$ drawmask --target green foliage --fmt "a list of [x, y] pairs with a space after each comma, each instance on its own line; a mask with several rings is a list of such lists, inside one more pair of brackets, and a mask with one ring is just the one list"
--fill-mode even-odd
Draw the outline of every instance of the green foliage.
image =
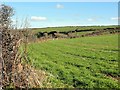
[[50, 79], [53, 86], [54, 87], [67, 87], [86, 88], [119, 88], [117, 78], [119, 77], [118, 60], [118, 35], [116, 34], [114, 35], [108, 35], [92, 37], [87, 37], [70, 39], [52, 40], [45, 42], [39, 43], [35, 43], [29, 44], [28, 49], [29, 47], [29, 55], [32, 61], [31, 61], [36, 68], [44, 70], [52, 75], [52, 76], [49, 77], [52, 79]]
[[65, 31], [63, 32], [67, 31], [70, 31], [78, 29], [81, 30], [85, 30], [92, 29], [90, 30], [96, 29], [94, 30], [99, 30], [107, 28], [114, 28], [119, 27], [114, 25], [112, 26], [72, 26], [58, 27], [53, 27], [41, 28], [37, 28], [32, 30], [32, 32], [36, 33], [39, 32], [47, 32], [56, 31], [60, 32]]

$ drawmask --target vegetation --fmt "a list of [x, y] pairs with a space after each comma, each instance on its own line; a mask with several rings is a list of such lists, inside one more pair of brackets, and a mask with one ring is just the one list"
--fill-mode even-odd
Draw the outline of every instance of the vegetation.
[[[38, 29], [34, 29], [29, 32], [27, 27], [28, 23], [26, 18], [22, 30], [18, 30], [17, 26], [12, 26], [11, 16], [15, 15], [14, 14], [14, 9], [9, 6], [3, 5], [0, 6], [0, 47], [1, 51], [0, 56], [0, 89], [4, 88], [4, 89], [12, 87], [13, 88], [40, 88], [44, 87], [51, 88], [49, 87], [55, 88], [60, 87], [64, 88], [68, 87], [73, 88], [120, 88], [118, 84], [118, 80], [120, 76], [118, 66], [118, 34], [120, 31], [118, 26], [77, 26], [55, 27], [51, 27]], [[43, 41], [43, 40], [48, 42], [39, 42], [39, 40]]]
[[53, 88], [54, 87], [67, 87], [86, 88], [118, 88], [118, 80], [117, 80], [119, 76], [118, 61], [118, 34], [108, 34], [110, 35], [105, 35], [93, 37], [86, 37], [70, 39], [50, 40], [46, 42], [38, 43], [33, 43], [29, 44], [28, 49], [29, 54], [28, 56], [32, 59], [30, 59], [33, 64], [38, 70], [40, 69], [44, 70], [48, 73], [49, 73], [50, 82]]
[[80, 27], [76, 26], [73, 26], [69, 27], [61, 27], [47, 28], [40, 31], [38, 30], [40, 32], [35, 33], [36, 30], [33, 29], [32, 32], [36, 37], [43, 40], [43, 39], [47, 39], [60, 38], [75, 38], [87, 36], [104, 35], [102, 34], [112, 34], [119, 33], [120, 31], [118, 26], [87, 26], [89, 27], [81, 26], [82, 27], [78, 26]]
[[119, 26], [113, 25], [109, 26], [72, 26], [58, 27], [54, 27], [40, 28], [33, 28], [32, 31], [34, 33], [41, 32], [45, 32], [58, 31], [58, 32], [65, 31], [70, 31], [78, 29], [83, 30], [92, 29], [101, 30], [99, 29], [110, 28], [115, 28]]
[[[0, 6], [0, 90], [2, 89], [13, 88], [17, 89], [18, 88], [39, 87], [37, 86], [42, 87], [42, 82], [46, 77], [45, 73], [42, 71], [37, 71], [32, 67], [29, 64], [28, 66], [29, 60], [29, 58], [27, 56], [27, 43], [28, 36], [26, 35], [30, 34], [26, 31], [28, 30], [27, 26], [27, 22], [25, 22], [25, 26], [23, 23], [23, 29], [18, 31], [17, 28], [17, 27], [12, 26], [12, 22], [11, 17], [14, 13], [12, 12], [14, 12], [13, 8], [12, 8], [9, 6], [3, 4], [1, 5]], [[23, 45], [22, 51], [20, 53], [21, 45]]]

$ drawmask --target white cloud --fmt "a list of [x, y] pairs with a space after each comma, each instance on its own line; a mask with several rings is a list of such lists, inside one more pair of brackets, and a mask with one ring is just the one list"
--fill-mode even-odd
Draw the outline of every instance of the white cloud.
[[120, 17], [112, 17], [111, 20], [120, 20]]
[[97, 20], [93, 18], [89, 18], [88, 21], [92, 21], [90, 22]]
[[64, 6], [60, 4], [58, 4], [57, 3], [56, 8], [60, 9], [64, 8]]
[[32, 16], [31, 19], [33, 21], [44, 21], [48, 19], [46, 17], [36, 16]]

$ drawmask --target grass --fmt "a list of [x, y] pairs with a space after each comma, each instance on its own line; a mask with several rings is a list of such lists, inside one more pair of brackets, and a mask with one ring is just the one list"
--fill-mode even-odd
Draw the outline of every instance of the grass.
[[29, 44], [28, 49], [29, 53], [29, 57], [30, 57], [32, 61], [31, 61], [36, 68], [36, 69], [40, 69], [44, 70], [48, 73], [50, 74], [50, 79], [52, 87], [67, 87], [86, 88], [118, 88], [118, 80], [117, 80], [120, 75], [119, 76], [118, 61], [118, 35], [116, 34], [112, 35], [107, 35], [92, 37], [87, 37], [70, 39], [52, 40], [46, 42], [38, 43], [33, 43]]
[[78, 29], [81, 30], [93, 29], [98, 30], [108, 28], [114, 28], [119, 26], [113, 26], [115, 25], [111, 26], [72, 26], [58, 27], [53, 27], [41, 28], [33, 29], [32, 32], [34, 33], [43, 32], [47, 32], [56, 31], [60, 32], [65, 31], [70, 31]]

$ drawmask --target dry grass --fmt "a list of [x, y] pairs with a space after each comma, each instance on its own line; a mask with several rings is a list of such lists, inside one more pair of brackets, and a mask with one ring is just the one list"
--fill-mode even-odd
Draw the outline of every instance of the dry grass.
[[[15, 87], [24, 88], [29, 88], [38, 87], [42, 87], [42, 83], [45, 79], [46, 77], [45, 72], [37, 70], [30, 66], [29, 57], [27, 56], [27, 52], [28, 36], [30, 36], [28, 30], [27, 26], [27, 22], [24, 23], [23, 26], [25, 27], [21, 30], [17, 30], [17, 28], [13, 28], [11, 27], [10, 18], [13, 12], [12, 8], [8, 6], [4, 5], [2, 5], [2, 8], [0, 10], [0, 36], [1, 34], [0, 41], [1, 39], [0, 46], [1, 46], [0, 49], [1, 54], [0, 59], [0, 82], [0, 88], [8, 88], [12, 87], [17, 88]], [[21, 46], [22, 44], [24, 47], [22, 51], [19, 50]], [[26, 21], [26, 18], [25, 20]]]

